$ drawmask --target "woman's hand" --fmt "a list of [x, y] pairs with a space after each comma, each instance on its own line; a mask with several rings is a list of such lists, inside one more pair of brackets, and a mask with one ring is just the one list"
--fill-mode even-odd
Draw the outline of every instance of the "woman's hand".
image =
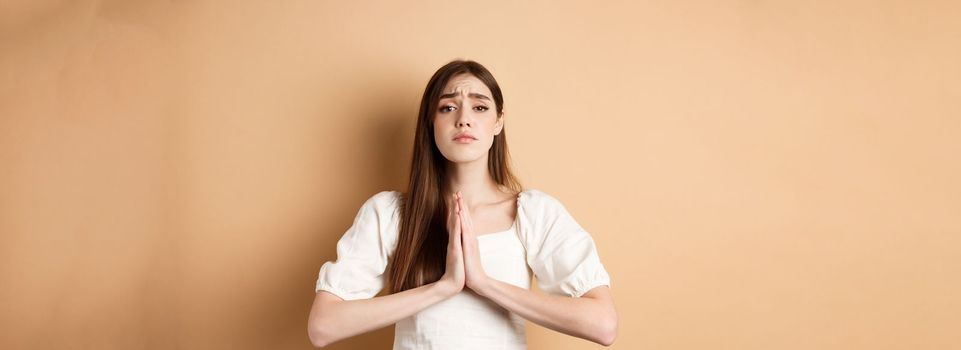
[[453, 195], [449, 206], [447, 220], [447, 226], [449, 237], [449, 243], [447, 249], [447, 254], [445, 272], [438, 282], [445, 286], [445, 291], [454, 294], [459, 293], [465, 285], [466, 277], [464, 262], [464, 256], [462, 246], [462, 226], [458, 196]]
[[455, 196], [459, 213], [460, 231], [462, 238], [462, 251], [466, 276], [466, 286], [479, 294], [483, 294], [483, 290], [487, 287], [488, 277], [485, 272], [481, 263], [478, 241], [473, 226], [469, 209], [458, 191]]

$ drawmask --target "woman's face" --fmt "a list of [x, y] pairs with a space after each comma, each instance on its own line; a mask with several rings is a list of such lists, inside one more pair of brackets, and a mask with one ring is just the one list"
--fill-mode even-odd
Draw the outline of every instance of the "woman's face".
[[496, 108], [490, 89], [480, 80], [471, 74], [460, 74], [450, 79], [442, 91], [441, 97], [435, 110], [434, 121], [434, 134], [435, 142], [443, 155], [450, 161], [456, 163], [463, 163], [482, 160], [486, 161], [486, 157], [493, 142], [494, 136], [499, 134], [503, 127], [503, 117], [497, 115]]

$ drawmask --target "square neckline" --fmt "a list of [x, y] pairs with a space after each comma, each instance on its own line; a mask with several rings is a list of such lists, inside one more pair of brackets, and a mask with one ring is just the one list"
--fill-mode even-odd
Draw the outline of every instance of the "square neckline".
[[520, 199], [522, 194], [524, 190], [518, 192], [515, 198], [515, 216], [510, 227], [505, 230], [477, 235], [475, 235], [477, 239], [484, 237], [498, 235], [502, 235], [516, 230], [516, 228], [520, 214]]
[[517, 222], [516, 217], [514, 221], [512, 224], [508, 229], [501, 231], [497, 232], [487, 233], [479, 235], [476, 235], [477, 240], [478, 239], [489, 236], [500, 235], [508, 233], [515, 231], [515, 229]]

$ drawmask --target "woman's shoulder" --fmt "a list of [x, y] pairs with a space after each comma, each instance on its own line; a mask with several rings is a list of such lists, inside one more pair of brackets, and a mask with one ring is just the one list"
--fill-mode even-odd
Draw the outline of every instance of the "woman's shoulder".
[[521, 228], [519, 232], [527, 250], [544, 244], [549, 240], [563, 240], [584, 231], [559, 200], [552, 195], [536, 189], [526, 189], [519, 194], [518, 215]]
[[542, 207], [548, 205], [553, 205], [560, 204], [559, 200], [553, 196], [538, 189], [528, 188], [521, 191], [518, 195], [518, 202], [527, 207]]
[[373, 209], [378, 212], [389, 212], [394, 211], [399, 208], [401, 201], [403, 197], [403, 193], [395, 190], [382, 190], [372, 195], [364, 202], [363, 207], [367, 207]]
[[369, 225], [372, 225], [385, 241], [381, 242], [392, 248], [396, 241], [397, 229], [400, 219], [400, 204], [403, 197], [402, 193], [398, 191], [388, 190], [384, 190], [376, 193], [371, 196], [365, 201], [360, 210], [357, 219]]
[[397, 202], [403, 197], [403, 193], [399, 191], [393, 190], [382, 190], [373, 195], [368, 199], [371, 201], [388, 204]]
[[525, 215], [533, 217], [541, 216], [545, 214], [556, 214], [560, 211], [564, 211], [565, 209], [562, 203], [555, 197], [543, 191], [537, 189], [529, 188], [521, 191], [518, 196], [518, 207]]

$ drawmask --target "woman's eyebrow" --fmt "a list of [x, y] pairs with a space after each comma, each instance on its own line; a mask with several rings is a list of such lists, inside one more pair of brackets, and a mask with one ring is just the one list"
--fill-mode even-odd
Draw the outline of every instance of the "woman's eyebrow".
[[[488, 96], [478, 93], [469, 93], [468, 96], [476, 99], [480, 99], [490, 101], [490, 99]], [[458, 93], [454, 92], [450, 93], [440, 95], [440, 99], [451, 98], [452, 98], [458, 95]]]

